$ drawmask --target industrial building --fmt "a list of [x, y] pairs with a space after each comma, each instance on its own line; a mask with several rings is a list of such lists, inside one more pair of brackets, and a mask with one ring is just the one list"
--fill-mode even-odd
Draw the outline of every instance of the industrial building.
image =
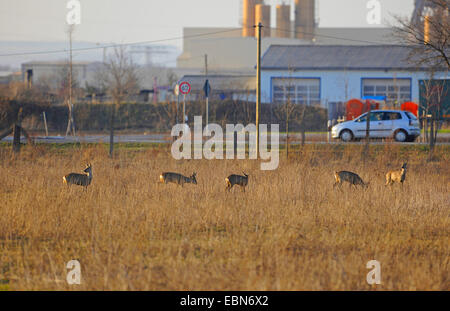
[[[398, 106], [407, 101], [419, 102], [419, 81], [430, 79], [430, 73], [427, 67], [419, 67], [407, 61], [409, 56], [410, 48], [406, 46], [392, 45], [368, 45], [364, 46], [340, 45], [272, 45], [265, 54], [262, 60], [261, 89], [262, 103], [283, 103], [289, 98], [291, 102], [309, 105], [321, 105], [325, 107], [334, 102], [344, 102], [352, 98], [376, 97], [385, 97], [387, 106]], [[449, 74], [446, 68], [442, 68], [442, 71], [435, 72], [433, 79], [450, 79]]]
[[[144, 66], [136, 66], [136, 72], [140, 92], [139, 101], [163, 101], [173, 99], [172, 88], [171, 84], [175, 83], [177, 78], [172, 70], [166, 67]], [[20, 73], [18, 74], [21, 79], [17, 79], [25, 82], [29, 84], [44, 85], [54, 90], [60, 89], [62, 87], [61, 83], [63, 78], [68, 75], [69, 65], [67, 61], [31, 61], [22, 64]], [[77, 87], [84, 88], [88, 86], [99, 89], [102, 89], [102, 82], [99, 78], [103, 69], [103, 62], [73, 62], [72, 66], [73, 70], [73, 78]], [[2, 80], [0, 76], [0, 84]], [[92, 94], [87, 95], [92, 96]]]
[[[242, 0], [242, 28], [183, 28], [183, 52], [177, 59], [177, 71], [186, 74], [200, 74], [205, 72], [205, 55], [207, 55], [207, 67], [210, 72], [218, 74], [241, 74], [246, 75], [255, 73], [256, 57], [256, 35], [254, 26], [260, 22], [263, 26], [262, 31], [262, 53], [264, 54], [271, 45], [334, 44], [353, 45], [370, 44], [394, 44], [391, 28], [319, 28], [317, 24], [315, 4], [315, 0], [295, 0], [294, 7], [284, 4], [276, 5], [275, 9], [276, 15], [276, 25], [271, 25], [271, 7], [260, 0]], [[293, 12], [294, 20], [290, 20]]]
[[[21, 64], [22, 80], [29, 83], [43, 83], [48, 84], [49, 87], [54, 88], [58, 88], [61, 79], [67, 74], [69, 66], [67, 61], [32, 61]], [[73, 70], [73, 75], [79, 85], [83, 86], [87, 83], [96, 81], [93, 74], [98, 68], [97, 63], [83, 62], [73, 62], [72, 66]]]

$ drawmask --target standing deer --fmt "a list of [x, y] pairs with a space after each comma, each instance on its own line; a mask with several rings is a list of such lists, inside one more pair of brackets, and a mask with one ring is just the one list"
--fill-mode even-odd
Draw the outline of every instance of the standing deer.
[[180, 174], [171, 172], [163, 172], [160, 176], [160, 182], [166, 184], [170, 182], [175, 183], [182, 186], [182, 188], [185, 183], [188, 183], [197, 184], [196, 175], [195, 171], [189, 178]]
[[385, 186], [395, 184], [393, 183], [397, 182], [401, 183], [402, 186], [404, 181], [405, 181], [407, 168], [407, 162], [403, 163], [401, 170], [393, 171], [389, 171], [386, 175], [386, 182]]
[[233, 174], [224, 179], [226, 180], [227, 185], [226, 190], [231, 191], [231, 189], [234, 185], [238, 185], [242, 187], [243, 192], [245, 192], [245, 187], [247, 186], [248, 182], [248, 176], [247, 174], [243, 172], [243, 175], [245, 176], [239, 175], [237, 175]]
[[87, 174], [71, 173], [63, 177], [63, 182], [69, 186], [72, 184], [77, 185], [84, 186], [87, 190], [87, 187], [91, 184], [93, 176], [92, 173], [92, 166], [91, 164], [87, 164], [85, 170], [84, 168], [84, 173], [86, 173]]
[[354, 185], [355, 186], [360, 185], [367, 188], [368, 186], [368, 182], [367, 184], [355, 173], [347, 171], [337, 171], [334, 173], [335, 181], [336, 181], [333, 186], [334, 187], [337, 185], [341, 186], [344, 181], [349, 183], [350, 186]]

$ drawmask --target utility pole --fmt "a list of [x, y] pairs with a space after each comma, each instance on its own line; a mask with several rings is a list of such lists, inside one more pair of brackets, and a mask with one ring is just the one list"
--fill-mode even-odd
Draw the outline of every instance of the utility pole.
[[205, 63], [205, 75], [207, 78], [208, 74], [208, 65], [207, 54], [204, 55]]
[[[208, 125], [209, 115], [209, 94], [205, 94], [206, 96], [206, 126]], [[208, 65], [207, 54], [205, 54], [205, 78], [206, 82], [208, 78]]]
[[183, 97], [183, 124], [186, 124], [186, 117], [185, 110], [186, 98], [186, 94], [184, 94]]
[[259, 151], [259, 119], [260, 115], [261, 93], [261, 29], [263, 26], [260, 21], [260, 23], [256, 26], [253, 27], [258, 27], [257, 34], [257, 75], [256, 98], [256, 150], [256, 156], [258, 159]]
[[69, 100], [71, 112], [70, 112], [72, 135], [75, 136], [75, 130], [73, 122], [73, 92], [72, 88], [73, 80], [73, 67], [72, 48], [72, 36], [73, 28], [71, 28], [70, 33], [70, 64], [69, 83]]
[[68, 105], [69, 113], [69, 117], [68, 124], [66, 132], [66, 137], [72, 130], [72, 135], [75, 136], [75, 129], [73, 117], [73, 103], [72, 99], [73, 95], [72, 88], [73, 75], [72, 54], [72, 35], [74, 27], [75, 26], [71, 25], [69, 27], [69, 101]]
[[176, 124], [178, 124], [178, 120], [179, 110], [178, 112], [179, 108], [179, 95], [177, 92], [176, 96], [177, 94], [177, 98], [176, 113]]
[[363, 156], [363, 160], [365, 164], [368, 157], [369, 152], [370, 134], [370, 129], [371, 109], [371, 105], [370, 101], [366, 100], [366, 107], [367, 111], [366, 120], [366, 135], [365, 140], [366, 138]]

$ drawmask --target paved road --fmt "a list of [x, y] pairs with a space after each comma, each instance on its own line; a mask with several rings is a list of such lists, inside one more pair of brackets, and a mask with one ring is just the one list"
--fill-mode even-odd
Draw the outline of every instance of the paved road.
[[[84, 143], [109, 142], [109, 135], [102, 135], [86, 135], [75, 137], [70, 136], [66, 137], [62, 136], [35, 136], [34, 138], [36, 143], [70, 143], [79, 142]], [[124, 143], [172, 143], [172, 137], [168, 134], [127, 134], [125, 135], [116, 135], [114, 139], [115, 142]], [[334, 144], [342, 144], [341, 141], [332, 139], [328, 141], [326, 133], [306, 133], [306, 143], [310, 144], [312, 143], [327, 144], [325, 143]], [[450, 133], [442, 133], [438, 135], [438, 144], [450, 145]], [[290, 134], [289, 139], [292, 144], [297, 144], [301, 143], [301, 134]], [[413, 143], [403, 143], [391, 142], [395, 144], [414, 144], [418, 145], [427, 144], [418, 140]], [[284, 143], [286, 140], [286, 134], [280, 134], [280, 143]], [[1, 140], [4, 141], [11, 142], [13, 138], [9, 136]], [[373, 140], [373, 144], [384, 144], [385, 142], [378, 140]], [[354, 144], [363, 144], [364, 140], [350, 143]], [[28, 142], [23, 136], [20, 140], [24, 143]]]

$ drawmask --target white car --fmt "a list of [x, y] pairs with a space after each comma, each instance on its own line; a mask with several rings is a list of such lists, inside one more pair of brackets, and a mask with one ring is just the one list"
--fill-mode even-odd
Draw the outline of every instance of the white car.
[[[370, 138], [386, 138], [393, 137], [397, 142], [414, 141], [420, 134], [420, 127], [419, 122], [413, 113], [408, 111], [392, 110], [375, 110], [370, 112]], [[332, 137], [347, 142], [356, 139], [364, 138], [366, 135], [366, 125], [367, 113], [365, 113], [353, 120], [340, 123], [331, 128]]]

